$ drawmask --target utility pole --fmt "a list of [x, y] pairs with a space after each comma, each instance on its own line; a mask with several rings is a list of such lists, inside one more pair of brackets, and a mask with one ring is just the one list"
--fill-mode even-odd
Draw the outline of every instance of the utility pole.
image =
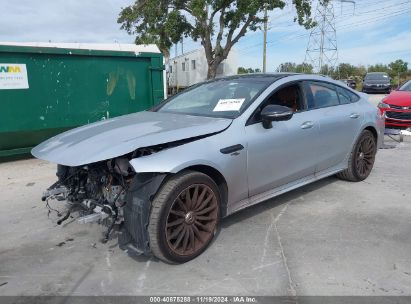
[[267, 38], [267, 27], [268, 19], [267, 21], [268, 16], [267, 11], [267, 3], [265, 3], [264, 6], [264, 33], [263, 58], [263, 73], [266, 73], [266, 56]]

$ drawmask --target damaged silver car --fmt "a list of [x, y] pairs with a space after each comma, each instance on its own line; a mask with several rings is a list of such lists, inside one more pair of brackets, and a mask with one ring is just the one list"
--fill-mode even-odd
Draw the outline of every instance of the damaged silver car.
[[213, 238], [221, 218], [247, 207], [333, 174], [350, 181], [362, 181], [370, 174], [381, 138], [384, 123], [377, 109], [368, 102], [366, 96], [326, 77], [308, 75], [281, 74], [260, 74], [223, 78], [196, 85], [166, 100], [152, 109], [91, 124], [68, 131], [43, 142], [31, 151], [34, 156], [57, 164], [57, 182], [44, 192], [43, 200], [54, 199], [68, 203], [68, 211], [60, 217], [59, 222], [66, 220], [74, 209], [83, 209], [79, 222], [90, 222], [105, 219], [110, 223], [105, 236], [106, 241], [114, 225], [119, 224], [119, 247], [140, 254], [151, 254], [168, 263], [184, 263], [196, 257], [204, 251]]

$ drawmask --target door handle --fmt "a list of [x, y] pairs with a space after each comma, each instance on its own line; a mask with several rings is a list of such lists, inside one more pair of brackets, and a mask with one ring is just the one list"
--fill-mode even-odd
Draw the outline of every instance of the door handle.
[[349, 117], [352, 119], [356, 119], [360, 117], [360, 114], [356, 113], [352, 113]]
[[244, 149], [244, 146], [240, 144], [235, 145], [220, 149], [220, 151], [223, 154], [231, 154], [238, 153], [234, 155], [238, 155], [239, 154], [238, 150], [239, 151]]
[[314, 125], [315, 124], [311, 121], [307, 121], [301, 124], [301, 126], [302, 129], [308, 129], [313, 127]]

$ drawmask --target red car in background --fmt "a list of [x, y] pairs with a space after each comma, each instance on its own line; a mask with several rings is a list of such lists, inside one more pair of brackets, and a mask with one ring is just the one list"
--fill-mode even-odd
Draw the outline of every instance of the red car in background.
[[378, 105], [378, 107], [383, 115], [385, 116], [385, 125], [387, 129], [404, 129], [411, 128], [411, 79], [404, 84], [397, 90], [393, 91], [381, 101]]

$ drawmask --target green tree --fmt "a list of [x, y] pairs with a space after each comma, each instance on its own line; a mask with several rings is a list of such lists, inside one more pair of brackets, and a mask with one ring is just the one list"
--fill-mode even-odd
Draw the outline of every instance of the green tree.
[[305, 63], [300, 64], [296, 65], [296, 69], [295, 72], [300, 73], [312, 74], [313, 72], [313, 66], [311, 64]]
[[348, 63], [342, 63], [338, 65], [338, 73], [340, 78], [343, 79], [347, 79], [350, 77], [355, 76], [356, 69], [355, 66], [352, 65]]
[[247, 74], [248, 73], [247, 69], [243, 67], [239, 67], [237, 70], [237, 74]]
[[390, 63], [388, 66], [390, 68], [391, 72], [391, 77], [398, 77], [398, 81], [397, 84], [398, 86], [401, 82], [401, 75], [407, 72], [408, 70], [408, 63], [400, 59]]
[[305, 73], [309, 74], [313, 73], [313, 67], [311, 64], [305, 63], [298, 64], [291, 62], [286, 62], [279, 65], [276, 70], [277, 72], [281, 72], [300, 73]]
[[261, 73], [261, 70], [259, 68], [253, 69], [254, 68], [249, 68], [239, 67], [237, 70], [237, 74], [242, 74], [257, 73]]
[[[269, 11], [279, 8], [283, 9], [285, 5], [285, 0], [157, 0], [135, 0], [134, 4], [122, 9], [119, 16], [118, 21], [123, 29], [129, 33], [136, 36], [135, 42], [138, 44], [147, 42], [156, 43], [165, 56], [169, 54], [169, 50], [173, 43], [177, 43], [183, 37], [190, 37], [195, 41], [199, 40], [204, 48], [208, 66], [208, 79], [215, 78], [217, 67], [228, 55], [233, 46], [249, 31], [257, 31], [264, 22], [263, 12], [265, 8]], [[316, 24], [311, 17], [311, 0], [293, 0], [292, 2], [296, 10], [294, 21], [308, 29]], [[330, 0], [321, 0], [322, 4]]]
[[337, 73], [336, 69], [333, 68], [335, 67], [329, 66], [326, 64], [322, 66], [319, 74], [323, 75], [327, 75], [332, 77], [335, 78], [336, 78], [337, 74], [336, 71]]
[[385, 72], [389, 74], [390, 72], [390, 70], [388, 66], [384, 64], [378, 63], [379, 64], [371, 65], [368, 68], [368, 72]]
[[354, 74], [354, 75], [361, 79], [365, 76], [367, 72], [367, 68], [363, 65], [358, 65], [355, 67]]
[[276, 70], [278, 72], [296, 72], [296, 63], [290, 62], [286, 62], [279, 65]]

